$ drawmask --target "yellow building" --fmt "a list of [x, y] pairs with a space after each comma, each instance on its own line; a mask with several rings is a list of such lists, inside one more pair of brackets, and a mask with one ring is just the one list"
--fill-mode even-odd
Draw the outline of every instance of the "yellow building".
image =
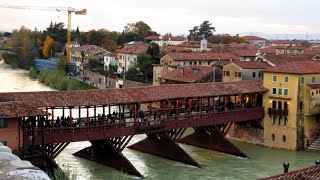
[[269, 91], [264, 94], [263, 105], [266, 109], [266, 114], [264, 120], [264, 145], [271, 147], [295, 150], [306, 148], [319, 136], [319, 129], [320, 125], [319, 121], [320, 113], [320, 63], [317, 61], [293, 61], [289, 63], [274, 67], [268, 68], [264, 71], [263, 84]]

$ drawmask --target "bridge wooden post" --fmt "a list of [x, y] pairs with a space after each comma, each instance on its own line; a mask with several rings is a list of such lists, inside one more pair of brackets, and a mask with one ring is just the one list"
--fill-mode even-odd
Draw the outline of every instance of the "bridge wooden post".
[[228, 111], [227, 110], [226, 103], [226, 96], [223, 96], [224, 102], [224, 112]]
[[94, 107], [94, 120], [96, 117], [96, 104]]
[[62, 115], [65, 119], [65, 107], [62, 107]]
[[119, 104], [119, 112], [118, 116], [119, 122], [119, 128], [121, 124], [121, 117], [122, 111], [121, 104]]
[[103, 113], [102, 117], [103, 121], [103, 129], [105, 129], [105, 122], [106, 118], [105, 111], [105, 105], [101, 106], [103, 107]]
[[87, 105], [86, 110], [87, 108], [87, 128], [89, 128], [90, 121], [89, 116], [89, 107]]
[[178, 120], [178, 114], [179, 110], [178, 109], [179, 103], [179, 99], [177, 99], [175, 105], [175, 109], [176, 113], [174, 114], [176, 114], [176, 118], [174, 119]]
[[69, 112], [70, 116], [68, 117], [70, 117], [69, 122], [71, 128], [72, 126], [73, 119], [72, 116], [72, 107], [69, 107]]
[[52, 115], [51, 124], [51, 128], [54, 128], [54, 107], [52, 107], [52, 113], [51, 117]]
[[161, 100], [161, 116], [164, 117], [164, 102], [165, 101]]
[[256, 92], [254, 99], [254, 106], [252, 107], [257, 107], [257, 94]]
[[200, 105], [201, 117], [202, 119], [203, 111], [203, 98], [201, 96], [200, 101]]
[[208, 101], [207, 108], [207, 112], [210, 112], [210, 97], [208, 97], [207, 100]]
[[136, 125], [137, 111], [137, 104], [135, 102], [134, 107], [134, 127]]
[[81, 106], [79, 106], [79, 111], [78, 114], [79, 112], [78, 118], [79, 116], [79, 121], [80, 123], [81, 115]]

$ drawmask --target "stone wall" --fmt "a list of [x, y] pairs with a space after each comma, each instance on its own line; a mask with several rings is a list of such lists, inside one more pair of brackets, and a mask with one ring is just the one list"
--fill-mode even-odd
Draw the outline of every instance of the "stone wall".
[[245, 142], [255, 144], [263, 145], [263, 133], [264, 135], [263, 129], [253, 128], [254, 127], [241, 126], [234, 124], [233, 124], [230, 129], [227, 136], [229, 138], [234, 139]]

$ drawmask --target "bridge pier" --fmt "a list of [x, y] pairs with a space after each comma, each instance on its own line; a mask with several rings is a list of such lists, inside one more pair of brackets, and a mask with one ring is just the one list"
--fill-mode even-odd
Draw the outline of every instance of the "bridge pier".
[[177, 139], [183, 133], [185, 129], [180, 129], [178, 130], [166, 131], [155, 133], [153, 133], [147, 134], [147, 138], [139, 142], [128, 147], [128, 148], [147, 153], [157, 156], [176, 161], [184, 163], [190, 165], [198, 167], [200, 167], [201, 166], [176, 143], [173, 141]]
[[212, 126], [200, 127], [194, 128], [195, 132], [192, 134], [178, 140], [177, 139], [178, 142], [199, 147], [216, 151], [241, 157], [245, 158], [249, 157], [245, 154], [238, 148], [225, 138], [225, 136], [231, 125], [231, 123], [227, 124], [218, 126], [216, 125]]
[[83, 149], [73, 154], [74, 155], [80, 157], [99, 163], [113, 168], [137, 177], [142, 177], [141, 173], [137, 170], [125, 156], [123, 156], [122, 151], [130, 140], [131, 140], [132, 136], [128, 137], [127, 135], [127, 137], [123, 137], [113, 138], [102, 140], [98, 140], [90, 141], [92, 145], [89, 147]]

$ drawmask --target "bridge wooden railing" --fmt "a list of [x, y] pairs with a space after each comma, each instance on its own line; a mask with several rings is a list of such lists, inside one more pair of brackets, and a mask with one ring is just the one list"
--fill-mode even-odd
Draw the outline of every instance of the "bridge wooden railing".
[[[264, 107], [257, 107], [255, 108], [245, 109], [229, 110], [225, 112], [205, 112], [193, 114], [182, 113], [179, 115], [175, 115], [168, 117], [164, 117], [161, 119], [153, 120], [149, 120], [142, 122], [138, 122], [134, 123], [133, 121], [119, 122], [109, 124], [92, 126], [72, 127], [46, 128], [44, 131], [45, 143], [71, 142], [93, 140], [106, 139], [112, 137], [119, 137], [161, 131], [173, 129], [182, 128], [205, 126], [221, 124], [233, 122], [239, 122], [260, 119], [264, 117]], [[34, 133], [34, 144], [41, 144], [42, 134], [42, 129], [36, 129]], [[25, 131], [25, 140], [26, 144], [31, 144], [32, 131]]]

